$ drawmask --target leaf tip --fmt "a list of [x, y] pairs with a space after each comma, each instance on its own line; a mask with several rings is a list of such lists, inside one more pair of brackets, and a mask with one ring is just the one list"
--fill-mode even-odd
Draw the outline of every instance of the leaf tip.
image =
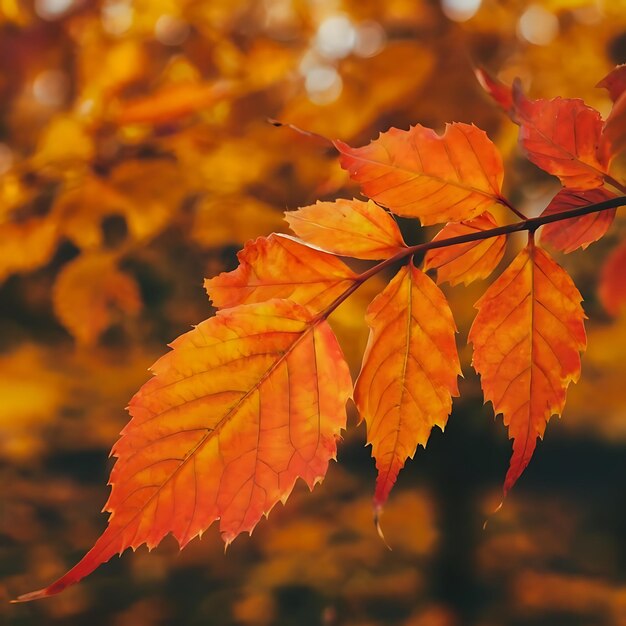
[[23, 594], [14, 599], [10, 600], [10, 603], [13, 604], [23, 603], [48, 597], [53, 594], [48, 592], [48, 588], [44, 588], [36, 591]]
[[382, 512], [382, 504], [375, 502], [374, 507], [374, 512], [373, 519], [377, 534], [382, 541], [386, 548], [390, 551], [392, 550], [385, 537], [381, 526], [380, 519]]

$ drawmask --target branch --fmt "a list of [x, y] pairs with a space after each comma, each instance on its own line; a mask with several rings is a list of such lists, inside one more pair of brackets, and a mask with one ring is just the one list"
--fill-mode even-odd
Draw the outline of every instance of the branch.
[[547, 224], [599, 212], [617, 207], [626, 206], [626, 196], [623, 196], [596, 203], [574, 209], [528, 219], [512, 224], [449, 238], [418, 244], [401, 249], [396, 255], [384, 260], [357, 276], [353, 284], [343, 293], [336, 298], [325, 310], [318, 314], [318, 318], [326, 318], [367, 280], [388, 267], [410, 256], [434, 249], [472, 242], [517, 232], [527, 231], [532, 234], [540, 227]]

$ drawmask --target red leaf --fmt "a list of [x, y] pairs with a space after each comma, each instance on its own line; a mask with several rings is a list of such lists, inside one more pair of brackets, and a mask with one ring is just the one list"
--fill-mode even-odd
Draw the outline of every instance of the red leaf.
[[[604, 236], [614, 220], [616, 209], [607, 209], [607, 210], [557, 222], [543, 226], [541, 234], [541, 242], [549, 244], [556, 249], [566, 253], [569, 253], [579, 248], [585, 249], [592, 243]], [[601, 188], [586, 190], [578, 190], [566, 188], [558, 192], [541, 215], [549, 215], [604, 201], [616, 197], [613, 193]]]
[[510, 111], [514, 108], [514, 102], [511, 88], [493, 77], [482, 68], [476, 68], [475, 74], [479, 83], [482, 87], [506, 113]]
[[607, 312], [612, 316], [616, 316], [626, 308], [626, 242], [622, 242], [609, 256], [605, 262], [601, 272], [599, 286], [599, 296], [602, 303]]
[[606, 77], [596, 84], [597, 87], [604, 88], [608, 91], [613, 102], [616, 102], [626, 91], [626, 64], [616, 66]]
[[530, 161], [547, 172], [560, 178], [563, 186], [586, 189], [602, 186], [611, 157], [608, 143], [602, 133], [603, 123], [599, 113], [579, 99], [566, 99], [558, 97], [551, 100], [530, 100], [523, 94], [520, 81], [516, 80], [507, 94], [507, 87], [482, 70], [477, 70], [478, 81], [500, 106], [506, 110], [513, 121], [520, 126], [519, 140]]
[[564, 186], [585, 189], [601, 186], [608, 169], [610, 159], [607, 145], [602, 136], [602, 120], [599, 113], [579, 99], [565, 99], [558, 97], [551, 100], [528, 100], [520, 90], [514, 91], [515, 105], [515, 116], [520, 126], [520, 142], [532, 162], [549, 173], [558, 177]]

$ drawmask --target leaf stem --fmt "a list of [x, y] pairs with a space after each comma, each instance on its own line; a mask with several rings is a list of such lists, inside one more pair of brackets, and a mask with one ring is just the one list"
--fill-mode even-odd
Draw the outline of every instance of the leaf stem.
[[523, 220], [528, 220], [529, 218], [520, 211], [513, 206], [506, 198], [500, 196], [499, 200], [500, 204], [501, 204], [509, 209], [516, 215]]
[[327, 308], [318, 314], [317, 318], [322, 319], [326, 318], [366, 281], [383, 270], [408, 257], [434, 249], [472, 242], [517, 232], [528, 231], [531, 235], [541, 226], [547, 224], [619, 207], [626, 206], [626, 195], [574, 209], [532, 218], [526, 218], [522, 221], [515, 223], [486, 230], [409, 246], [401, 249], [393, 256], [380, 262], [357, 276], [352, 285], [335, 299]]
[[626, 185], [623, 184], [613, 177], [607, 174], [604, 175], [605, 182], [609, 184], [618, 190], [623, 194], [626, 194]]

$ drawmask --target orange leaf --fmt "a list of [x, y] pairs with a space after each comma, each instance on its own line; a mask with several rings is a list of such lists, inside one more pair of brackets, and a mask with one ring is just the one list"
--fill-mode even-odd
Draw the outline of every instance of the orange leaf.
[[399, 229], [395, 221], [386, 211], [370, 200], [366, 202], [354, 199], [350, 200], [340, 199], [333, 202], [320, 202], [285, 214], [285, 218], [292, 230], [304, 241], [336, 254], [363, 259], [382, 259], [392, 256], [402, 248], [406, 247]]
[[613, 102], [616, 102], [626, 91], [626, 64], [616, 66], [606, 77], [596, 84], [597, 87], [604, 88], [608, 91]]
[[53, 293], [53, 302], [55, 313], [62, 324], [67, 328], [80, 344], [91, 345], [95, 343], [102, 332], [110, 326], [114, 318], [115, 308], [128, 315], [136, 315], [141, 307], [141, 299], [137, 283], [132, 277], [119, 270], [113, 257], [103, 254], [92, 254], [80, 256], [66, 264], [60, 272], [55, 283]]
[[[607, 210], [561, 221], [546, 225], [542, 228], [541, 242], [550, 244], [554, 248], [563, 252], [569, 253], [579, 248], [585, 249], [592, 243], [604, 236], [614, 220], [616, 209], [607, 209]], [[541, 215], [548, 215], [574, 209], [583, 206], [608, 200], [617, 196], [603, 188], [585, 190], [577, 190], [566, 188], [558, 192]]]
[[406, 217], [418, 217], [424, 225], [469, 219], [479, 214], [495, 202], [500, 202], [503, 168], [500, 154], [484, 132], [472, 125], [455, 123], [446, 125], [446, 131], [441, 137], [431, 129], [417, 125], [406, 131], [393, 128], [366, 146], [355, 149], [340, 141], [333, 142], [341, 155], [340, 164], [361, 187], [365, 194], [397, 214]]
[[[505, 249], [506, 239], [505, 235], [487, 239], [430, 250], [426, 254], [424, 260], [424, 270], [437, 269], [437, 283], [448, 281], [452, 286], [461, 282], [468, 284], [477, 279], [485, 278], [491, 274], [502, 258]], [[488, 230], [498, 226], [492, 213], [486, 212], [471, 220], [458, 223], [449, 223], [434, 237], [433, 241], [455, 237], [474, 232]]]
[[332, 255], [305, 245], [287, 236], [274, 234], [266, 238], [262, 237], [250, 242], [238, 253], [239, 267], [231, 272], [225, 272], [211, 279], [206, 279], [204, 285], [215, 307], [220, 308], [265, 301], [274, 298], [288, 299], [307, 306], [316, 311], [320, 311], [350, 286], [357, 276], [342, 261]]
[[234, 91], [234, 83], [225, 80], [209, 84], [186, 82], [167, 86], [153, 94], [130, 101], [121, 104], [119, 109], [114, 116], [114, 121], [120, 125], [133, 124], [151, 124], [158, 125], [173, 122], [208, 108], [232, 95]]
[[585, 189], [601, 186], [608, 169], [610, 158], [608, 146], [602, 137], [602, 120], [599, 113], [580, 99], [566, 99], [562, 98], [530, 100], [523, 94], [519, 78], [510, 89], [510, 96], [506, 94], [507, 87], [482, 70], [477, 70], [477, 77], [483, 87], [520, 127], [519, 140], [530, 161], [547, 172], [560, 178], [564, 186]]
[[492, 402], [496, 414], [502, 414], [505, 425], [509, 427], [509, 437], [514, 439], [513, 453], [504, 484], [504, 495], [513, 486], [528, 464], [535, 449], [537, 437], [542, 438], [550, 415], [562, 413], [569, 383], [578, 379], [581, 365], [580, 354], [586, 346], [581, 296], [567, 273], [551, 259], [549, 255], [531, 242], [491, 286], [477, 303], [478, 313], [470, 331], [469, 340], [474, 346], [473, 364], [481, 379], [485, 400]]
[[352, 391], [350, 375], [340, 348], [327, 323], [293, 302], [277, 300], [222, 311], [173, 342], [173, 350], [159, 359], [152, 368], [155, 374], [131, 400], [129, 409], [132, 417], [111, 453], [118, 458], [110, 476], [111, 495], [104, 509], [111, 513], [107, 529], [83, 559], [71, 571], [45, 589], [20, 597], [21, 602], [51, 595], [80, 580], [117, 553], [145, 544], [152, 549], [170, 532], [183, 547], [218, 519], [223, 539], [228, 545], [240, 532], [251, 532], [263, 515], [267, 515], [278, 501], [286, 501], [299, 477], [311, 488], [324, 477], [329, 460], [336, 457], [336, 442], [346, 421], [345, 404]]
[[378, 471], [378, 477], [374, 501], [376, 507], [382, 506], [407, 458], [413, 457], [418, 445], [425, 446], [434, 425], [444, 428], [452, 405], [452, 395], [458, 395], [457, 376], [461, 374], [454, 335], [456, 330], [452, 315], [444, 295], [429, 277], [411, 264], [402, 268], [382, 293], [375, 298], [368, 308], [366, 320], [371, 329], [361, 371], [355, 389], [355, 401], [361, 417], [367, 421], [368, 438]]
[[612, 316], [616, 316], [626, 308], [626, 242], [622, 242], [609, 256], [605, 262], [601, 272], [599, 286], [599, 296], [602, 303], [607, 312]]

